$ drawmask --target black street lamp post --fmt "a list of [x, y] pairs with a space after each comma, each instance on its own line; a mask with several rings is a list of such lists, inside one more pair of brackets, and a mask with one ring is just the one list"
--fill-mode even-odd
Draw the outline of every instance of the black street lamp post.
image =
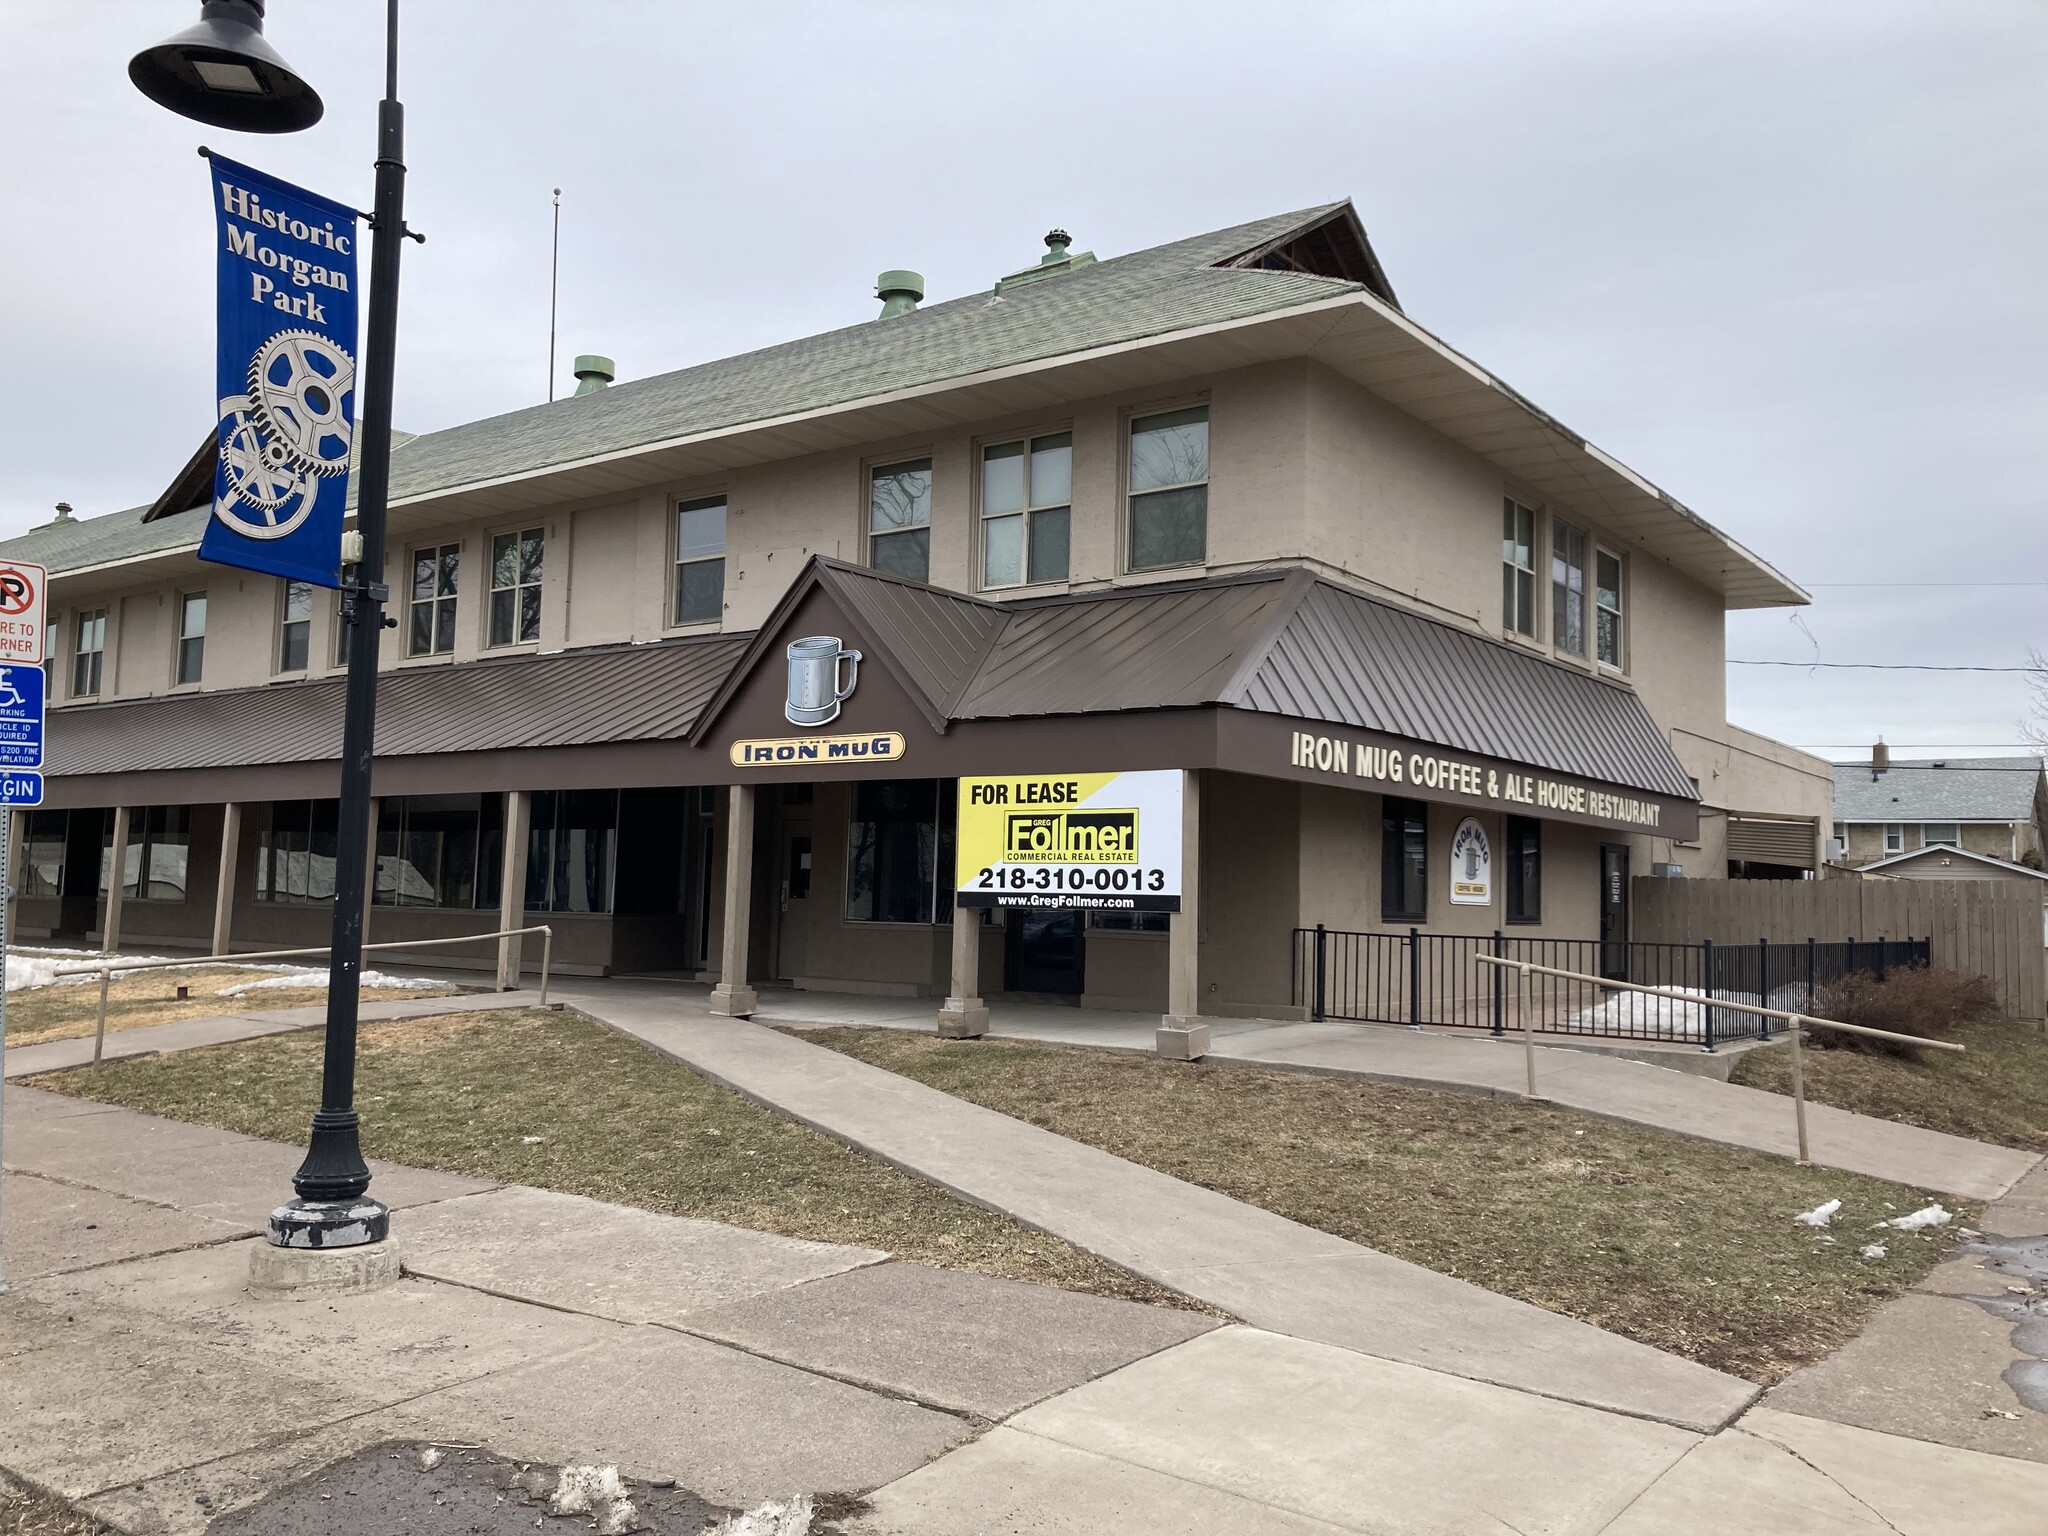
[[[371, 1176], [362, 1155], [353, 1100], [365, 904], [378, 654], [387, 592], [383, 583], [400, 258], [404, 228], [403, 108], [397, 97], [397, 0], [387, 0], [385, 93], [379, 111], [367, 336], [357, 423], [360, 440], [357, 522], [363, 548], [353, 576], [342, 585], [342, 612], [349, 629], [331, 954], [321, 1105], [313, 1118], [308, 1153], [292, 1179], [299, 1198], [272, 1213], [269, 1242], [287, 1248], [343, 1248], [382, 1241], [388, 1234], [388, 1209], [366, 1195]], [[200, 23], [132, 59], [130, 78], [152, 100], [198, 122], [249, 132], [295, 132], [320, 120], [321, 99], [262, 38], [263, 0], [203, 0]]]

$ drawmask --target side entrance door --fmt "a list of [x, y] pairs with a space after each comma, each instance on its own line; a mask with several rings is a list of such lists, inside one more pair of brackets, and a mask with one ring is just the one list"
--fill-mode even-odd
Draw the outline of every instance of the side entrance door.
[[1014, 992], [1079, 996], [1083, 989], [1084, 961], [1083, 914], [1073, 909], [1012, 909], [1004, 914], [1006, 926], [1006, 990]]
[[778, 861], [775, 924], [775, 978], [790, 981], [807, 973], [812, 864], [812, 833], [809, 817], [791, 818], [785, 815], [781, 829]]
[[1628, 980], [1628, 968], [1630, 851], [1626, 845], [1602, 844], [1601, 849], [1601, 881], [1599, 910], [1600, 974], [1607, 979]]

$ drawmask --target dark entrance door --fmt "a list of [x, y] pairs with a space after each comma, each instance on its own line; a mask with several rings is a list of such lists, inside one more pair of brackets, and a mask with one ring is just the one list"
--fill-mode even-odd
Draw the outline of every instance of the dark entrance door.
[[67, 817], [65, 840], [65, 852], [58, 920], [54, 936], [81, 937], [97, 926], [99, 919], [99, 885], [109, 813], [101, 810], [72, 810]]
[[1083, 988], [1083, 916], [1078, 910], [1011, 910], [1005, 914], [1007, 941], [1007, 990], [1015, 992], [1079, 995]]
[[1600, 972], [1605, 979], [1628, 980], [1629, 896], [1629, 850], [1625, 845], [1603, 844], [1601, 848], [1601, 880], [1599, 914]]

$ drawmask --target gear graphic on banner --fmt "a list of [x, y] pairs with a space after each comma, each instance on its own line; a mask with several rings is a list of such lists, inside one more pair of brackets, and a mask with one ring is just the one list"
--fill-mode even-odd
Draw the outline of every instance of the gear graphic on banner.
[[216, 500], [215, 514], [236, 532], [254, 539], [278, 539], [295, 531], [312, 512], [321, 480], [347, 472], [352, 444], [349, 398], [354, 390], [354, 360], [337, 343], [312, 331], [294, 330], [274, 334], [259, 346], [249, 366], [249, 392], [220, 400], [220, 454], [225, 492]]
[[252, 412], [268, 443], [281, 444], [298, 468], [322, 478], [346, 471], [353, 431], [344, 402], [354, 390], [354, 363], [347, 353], [327, 337], [307, 330], [288, 330], [272, 336], [261, 345], [250, 362], [248, 391]]

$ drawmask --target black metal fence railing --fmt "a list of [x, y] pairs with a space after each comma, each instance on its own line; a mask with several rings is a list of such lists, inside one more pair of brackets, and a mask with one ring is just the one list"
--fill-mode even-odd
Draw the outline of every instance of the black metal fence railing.
[[[1797, 1011], [1809, 1010], [1816, 992], [1851, 972], [1882, 979], [1889, 969], [1929, 963], [1929, 941], [1922, 939], [1787, 943], [1647, 943], [1509, 936], [1346, 931], [1319, 926], [1294, 930], [1294, 1000], [1312, 1019], [1483, 1028], [1499, 1033], [1517, 1024], [1517, 1005], [1526, 1002], [1534, 1028], [1545, 1032], [1693, 1043], [1711, 1051], [1720, 1042], [1769, 1035], [1770, 1020], [1714, 1006], [1720, 1000]], [[1473, 962], [1477, 953], [1691, 994], [1685, 1000], [1645, 995], [1567, 978], [1519, 975]]]

